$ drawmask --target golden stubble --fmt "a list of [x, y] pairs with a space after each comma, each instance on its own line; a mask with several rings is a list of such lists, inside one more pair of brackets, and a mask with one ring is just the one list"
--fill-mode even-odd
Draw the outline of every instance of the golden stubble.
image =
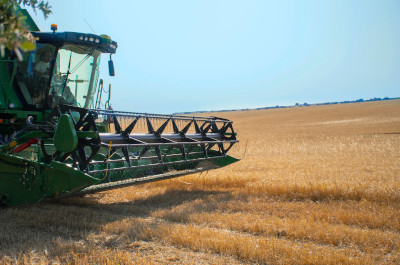
[[181, 178], [182, 182], [176, 179], [120, 189], [83, 197], [34, 205], [0, 209], [0, 263], [9, 264], [229, 264], [400, 264], [400, 100], [251, 111], [213, 113], [209, 115], [232, 119], [240, 141], [230, 154], [243, 160], [225, 168]]

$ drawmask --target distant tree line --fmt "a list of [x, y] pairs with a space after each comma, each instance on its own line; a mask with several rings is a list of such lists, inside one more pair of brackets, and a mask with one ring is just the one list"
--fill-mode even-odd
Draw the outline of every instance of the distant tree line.
[[263, 107], [252, 109], [247, 108], [245, 109], [237, 109], [219, 110], [203, 111], [183, 112], [175, 113], [172, 115], [185, 114], [203, 113], [206, 112], [222, 112], [243, 111], [254, 110], [273, 109], [282, 108], [301, 107], [305, 107], [313, 105], [317, 106], [320, 105], [328, 105], [341, 104], [352, 103], [365, 102], [374, 101], [389, 100], [400, 99], [400, 97], [396, 98], [393, 98], [386, 97], [382, 98], [372, 98], [367, 100], [361, 99], [363, 98], [351, 101], [331, 102], [322, 103], [310, 104], [306, 103], [306, 102], [302, 104], [298, 103], [295, 103], [295, 105], [289, 106], [279, 106], [279, 105], [267, 107]]

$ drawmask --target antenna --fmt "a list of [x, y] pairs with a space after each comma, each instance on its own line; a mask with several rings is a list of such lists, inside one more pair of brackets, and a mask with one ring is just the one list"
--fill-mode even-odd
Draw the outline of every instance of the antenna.
[[84, 20], [86, 23], [90, 28], [93, 32], [95, 34], [97, 34], [94, 30], [90, 25], [86, 19], [84, 17]]

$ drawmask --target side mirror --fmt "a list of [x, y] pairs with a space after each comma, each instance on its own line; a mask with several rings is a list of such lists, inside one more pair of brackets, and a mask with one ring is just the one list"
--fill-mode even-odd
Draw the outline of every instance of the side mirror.
[[108, 61], [109, 71], [109, 75], [111, 76], [115, 76], [115, 73], [113, 61], [112, 60], [110, 55], [110, 60]]

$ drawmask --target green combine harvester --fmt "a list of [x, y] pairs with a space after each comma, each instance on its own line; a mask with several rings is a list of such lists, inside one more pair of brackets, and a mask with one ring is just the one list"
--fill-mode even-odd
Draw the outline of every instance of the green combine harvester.
[[91, 193], [137, 184], [156, 181], [219, 168], [239, 160], [226, 154], [237, 141], [231, 120], [213, 117], [195, 117], [172, 115], [163, 115], [116, 111], [109, 109], [110, 87], [104, 109], [100, 109], [102, 98], [106, 98], [107, 94], [99, 77], [99, 64], [102, 53], [110, 54], [109, 74], [114, 76], [114, 68], [111, 56], [117, 50], [117, 43], [107, 36], [73, 32], [57, 32], [57, 25], [51, 25], [52, 32], [41, 32], [25, 9], [19, 9], [26, 17], [26, 24], [37, 40], [35, 51], [23, 53], [23, 60], [18, 60], [15, 54], [8, 50], [0, 62], [0, 205], [14, 205], [39, 202], [51, 198], [59, 198]]

